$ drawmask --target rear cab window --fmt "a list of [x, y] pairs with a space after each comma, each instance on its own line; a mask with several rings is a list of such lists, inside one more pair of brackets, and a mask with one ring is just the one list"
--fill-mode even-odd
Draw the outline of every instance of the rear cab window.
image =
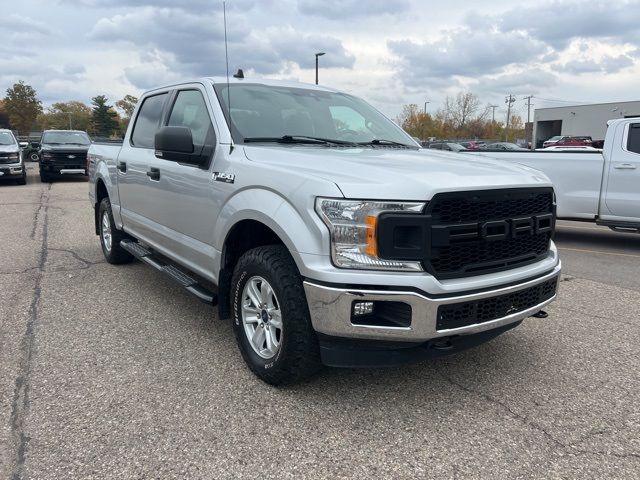
[[627, 141], [627, 150], [633, 153], [640, 154], [640, 123], [629, 124], [629, 129]]

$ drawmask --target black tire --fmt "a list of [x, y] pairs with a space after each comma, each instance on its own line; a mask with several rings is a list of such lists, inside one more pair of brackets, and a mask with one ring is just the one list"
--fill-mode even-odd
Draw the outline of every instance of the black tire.
[[23, 175], [22, 178], [21, 178], [17, 181], [18, 185], [25, 185], [27, 184], [27, 180], [26, 175]]
[[[234, 270], [231, 286], [231, 306], [233, 314], [233, 329], [242, 356], [253, 373], [266, 383], [273, 385], [291, 384], [305, 380], [320, 370], [321, 366], [318, 341], [312, 326], [301, 277], [293, 260], [284, 246], [275, 245], [255, 248], [242, 255]], [[278, 300], [282, 323], [282, 330], [279, 348], [274, 357], [266, 359], [258, 355], [252, 346], [246, 333], [241, 314], [243, 292], [246, 282], [255, 277], [264, 278], [270, 285]]]
[[41, 172], [40, 174], [40, 178], [42, 183], [49, 183], [52, 181], [50, 176]]
[[[99, 205], [98, 218], [99, 224], [100, 240], [103, 253], [108, 263], [113, 264], [123, 264], [132, 262], [135, 258], [129, 253], [120, 246], [120, 240], [131, 238], [124, 232], [117, 229], [114, 221], [110, 202], [108, 198], [104, 198]], [[105, 236], [105, 225], [102, 223], [106, 215], [109, 226], [111, 238], [110, 241], [110, 248], [107, 248]]]

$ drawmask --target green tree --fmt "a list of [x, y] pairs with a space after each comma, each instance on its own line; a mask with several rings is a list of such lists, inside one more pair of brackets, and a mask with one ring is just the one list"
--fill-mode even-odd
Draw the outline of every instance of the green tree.
[[124, 114], [123, 116], [128, 119], [130, 118], [133, 112], [138, 101], [138, 98], [132, 95], [125, 95], [125, 97], [115, 103], [116, 108], [123, 112]]
[[119, 118], [117, 113], [113, 110], [112, 106], [107, 104], [108, 98], [103, 95], [99, 95], [92, 98], [92, 103], [93, 107], [92, 112], [91, 130], [94, 135], [104, 137], [110, 137], [119, 130]]
[[0, 98], [0, 128], [7, 128], [7, 129], [11, 128], [9, 117], [7, 113], [4, 105], [4, 101]]
[[71, 129], [88, 131], [91, 127], [92, 115], [92, 109], [81, 101], [68, 101], [66, 102], [56, 102], [43, 113], [38, 116], [38, 125], [43, 129]]
[[12, 127], [17, 130], [19, 134], [26, 135], [35, 126], [37, 117], [42, 111], [42, 105], [34, 88], [24, 83], [21, 79], [18, 83], [7, 89], [7, 93], [3, 103]]

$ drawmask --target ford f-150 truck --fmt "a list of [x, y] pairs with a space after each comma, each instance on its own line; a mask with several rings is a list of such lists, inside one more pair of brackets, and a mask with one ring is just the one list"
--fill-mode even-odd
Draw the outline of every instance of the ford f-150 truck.
[[42, 182], [48, 182], [55, 178], [60, 178], [64, 176], [86, 176], [87, 153], [91, 142], [86, 132], [74, 130], [45, 130], [42, 135], [39, 157], [40, 178]]
[[557, 198], [557, 217], [563, 219], [596, 222], [597, 224], [609, 226], [612, 230], [640, 232], [640, 118], [609, 120], [603, 151], [569, 151], [500, 152], [479, 153], [494, 158], [524, 165], [540, 170], [552, 180]]
[[13, 180], [22, 185], [26, 185], [26, 168], [23, 160], [21, 148], [12, 131], [5, 129], [0, 129], [0, 182], [7, 180]]
[[324, 87], [282, 81], [204, 78], [190, 82], [164, 86], [145, 93], [139, 101], [121, 146], [93, 143], [89, 150], [90, 201], [95, 211], [95, 230], [108, 263], [119, 264], [137, 258], [166, 274], [202, 300], [218, 305], [219, 318], [230, 318], [240, 351], [250, 369], [268, 384], [294, 383], [316, 372], [320, 366], [385, 366], [456, 352], [491, 339], [533, 315], [544, 316], [543, 307], [555, 299], [561, 265], [552, 239], [555, 222], [555, 198], [550, 180], [534, 169], [476, 157], [464, 162], [435, 151], [425, 156], [411, 137], [367, 103], [350, 95]]

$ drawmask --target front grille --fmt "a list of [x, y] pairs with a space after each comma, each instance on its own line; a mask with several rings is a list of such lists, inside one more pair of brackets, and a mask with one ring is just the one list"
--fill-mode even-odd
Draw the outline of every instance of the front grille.
[[[84, 166], [86, 162], [87, 152], [54, 152], [50, 153], [51, 157], [47, 161], [54, 163], [58, 166], [62, 166], [66, 168], [76, 168], [79, 166]], [[70, 155], [74, 158], [69, 158]]]
[[455, 192], [435, 195], [425, 211], [430, 217], [430, 245], [424, 262], [426, 270], [439, 278], [455, 278], [499, 271], [535, 262], [547, 254], [555, 222], [555, 209], [552, 188], [517, 189], [471, 192]]
[[437, 321], [437, 330], [445, 330], [484, 323], [524, 311], [552, 298], [557, 290], [557, 277], [540, 284], [509, 294], [474, 301], [443, 305], [438, 308]]
[[7, 156], [9, 155], [1, 155], [0, 153], [0, 164], [7, 164], [18, 163], [19, 161], [19, 159], [11, 159]]

